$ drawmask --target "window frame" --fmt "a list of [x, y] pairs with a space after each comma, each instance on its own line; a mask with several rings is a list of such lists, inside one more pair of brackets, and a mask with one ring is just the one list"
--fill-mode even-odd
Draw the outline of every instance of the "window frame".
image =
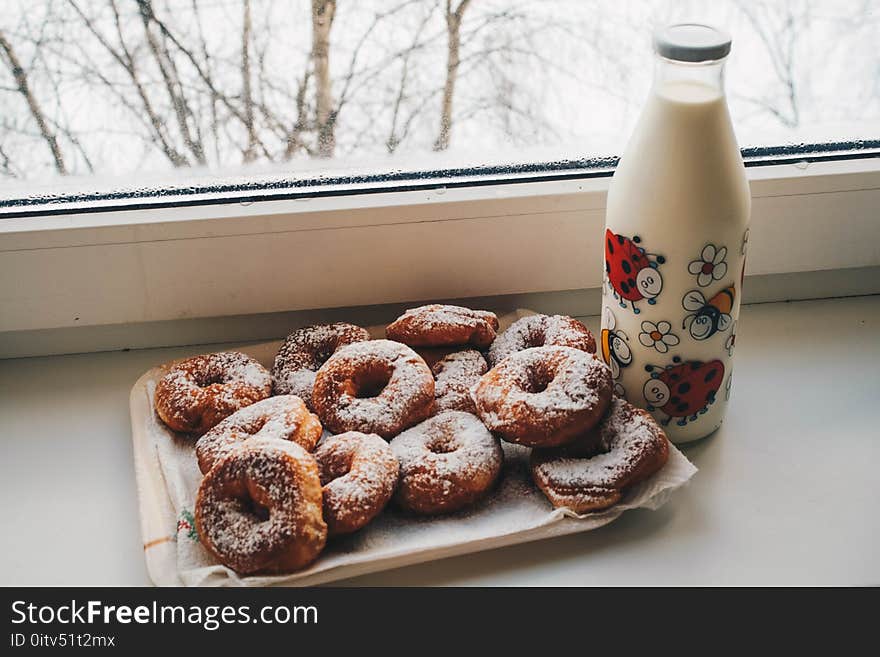
[[[609, 178], [607, 174], [458, 186], [425, 182], [423, 188], [240, 203], [180, 205], [66, 214], [29, 214], [0, 221], [0, 357], [44, 353], [47, 347], [28, 347], [27, 336], [48, 330], [92, 328], [361, 305], [597, 288], [601, 283], [601, 233]], [[880, 267], [880, 157], [849, 157], [833, 157], [811, 162], [798, 155], [784, 164], [754, 164], [747, 169], [753, 196], [752, 237], [748, 263], [749, 276]], [[853, 287], [846, 282], [834, 294], [880, 293], [880, 274]], [[130, 341], [127, 346], [153, 346], [147, 337]], [[86, 341], [88, 351], [109, 348]], [[577, 308], [577, 314], [591, 314], [589, 308]]]
[[[224, 205], [384, 193], [391, 191], [426, 191], [440, 187], [451, 188], [611, 177], [619, 159], [616, 155], [552, 161], [526, 161], [517, 163], [425, 169], [412, 167], [394, 171], [373, 167], [354, 168], [344, 173], [336, 173], [332, 167], [326, 175], [315, 175], [313, 171], [297, 176], [267, 173], [253, 174], [246, 172], [234, 174], [210, 173], [188, 178], [186, 184], [180, 184], [175, 176], [159, 176], [159, 183], [133, 188], [111, 182], [100, 189], [87, 177], [78, 179], [74, 191], [25, 194], [0, 199], [0, 219], [111, 212], [179, 207]], [[796, 163], [814, 163], [880, 157], [880, 139], [776, 146], [748, 147], [741, 149], [746, 168]]]

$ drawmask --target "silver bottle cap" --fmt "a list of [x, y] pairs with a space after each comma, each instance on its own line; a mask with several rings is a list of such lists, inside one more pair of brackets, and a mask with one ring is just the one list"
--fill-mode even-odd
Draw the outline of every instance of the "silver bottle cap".
[[723, 30], [707, 25], [692, 23], [686, 23], [667, 26], [656, 31], [653, 38], [654, 49], [657, 54], [667, 59], [677, 61], [695, 63], [721, 60], [729, 54], [732, 40], [729, 34]]

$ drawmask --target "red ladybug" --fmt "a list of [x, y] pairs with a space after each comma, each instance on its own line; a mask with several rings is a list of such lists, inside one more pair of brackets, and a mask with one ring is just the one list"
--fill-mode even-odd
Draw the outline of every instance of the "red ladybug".
[[605, 256], [605, 265], [607, 278], [621, 307], [625, 308], [627, 299], [636, 315], [640, 312], [635, 303], [645, 298], [648, 303], [653, 305], [662, 288], [662, 278], [657, 266], [665, 262], [665, 258], [646, 253], [645, 249], [637, 245], [642, 241], [638, 235], [629, 238], [613, 233], [610, 229], [606, 229]]
[[659, 410], [669, 416], [661, 422], [665, 427], [674, 416], [680, 418], [676, 424], [682, 426], [704, 414], [715, 400], [716, 394], [723, 382], [725, 369], [723, 363], [717, 359], [706, 362], [696, 361], [680, 362], [680, 358], [675, 357], [672, 365], [662, 368], [650, 364], [644, 368], [651, 373], [651, 378], [645, 383], [643, 391], [649, 411]]

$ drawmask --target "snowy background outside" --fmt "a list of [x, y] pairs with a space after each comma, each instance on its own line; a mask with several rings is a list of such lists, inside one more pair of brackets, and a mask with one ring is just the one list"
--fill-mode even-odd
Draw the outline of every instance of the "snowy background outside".
[[715, 1], [583, 0], [0, 0], [0, 200], [59, 186], [61, 174], [80, 186], [101, 180], [135, 185], [177, 169], [194, 176], [268, 172], [297, 175], [357, 166], [393, 170], [557, 160], [620, 154], [647, 92], [652, 74], [651, 33], [656, 26], [689, 19], [725, 27], [735, 39], [727, 71], [727, 90], [741, 146], [877, 139], [880, 129], [880, 0], [719, 0]]

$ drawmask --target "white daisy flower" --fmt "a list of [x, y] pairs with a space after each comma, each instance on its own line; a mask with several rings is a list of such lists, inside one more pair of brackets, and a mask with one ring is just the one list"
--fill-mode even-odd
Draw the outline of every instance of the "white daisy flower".
[[727, 265], [724, 260], [726, 256], [727, 250], [725, 246], [718, 249], [712, 244], [707, 244], [701, 252], [699, 259], [690, 262], [688, 266], [688, 271], [692, 274], [697, 276], [698, 286], [705, 287], [718, 280], [724, 277], [727, 271]]
[[646, 347], [653, 347], [658, 353], [666, 353], [671, 346], [678, 345], [680, 341], [678, 337], [671, 332], [671, 324], [666, 321], [662, 321], [655, 323], [647, 321], [643, 321], [641, 325], [641, 331], [639, 334], [639, 340], [642, 345]]

